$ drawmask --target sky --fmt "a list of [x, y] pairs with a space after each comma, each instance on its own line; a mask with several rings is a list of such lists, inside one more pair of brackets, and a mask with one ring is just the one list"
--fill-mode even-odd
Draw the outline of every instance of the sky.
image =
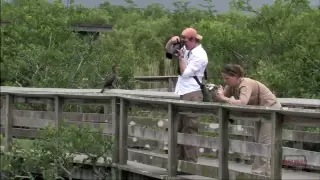
[[[174, 0], [134, 0], [134, 1], [138, 6], [142, 8], [145, 7], [150, 4], [155, 3], [163, 4], [165, 7], [171, 10], [173, 9], [172, 6], [172, 2], [173, 4]], [[215, 7], [218, 12], [224, 12], [229, 10], [228, 4], [229, 0], [214, 0], [213, 3]], [[81, 4], [86, 7], [96, 7], [100, 4], [106, 1], [104, 0], [74, 0], [76, 4]], [[254, 8], [258, 8], [265, 4], [271, 4], [276, 0], [251, 0], [251, 4]], [[199, 7], [198, 4], [205, 4], [205, 0], [186, 0], [184, 1], [190, 2], [190, 7]], [[120, 5], [124, 5], [127, 3], [123, 0], [108, 0], [111, 4]], [[316, 6], [316, 5], [320, 4], [320, 0], [310, 0], [311, 4]], [[67, 4], [68, 0], [61, 0]], [[50, 0], [48, 1], [52, 2], [55, 0]]]

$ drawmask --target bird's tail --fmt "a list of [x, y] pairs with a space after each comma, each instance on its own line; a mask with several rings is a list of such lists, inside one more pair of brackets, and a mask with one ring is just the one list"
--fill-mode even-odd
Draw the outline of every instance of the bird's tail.
[[103, 87], [101, 91], [99, 92], [102, 93], [103, 93], [105, 88]]

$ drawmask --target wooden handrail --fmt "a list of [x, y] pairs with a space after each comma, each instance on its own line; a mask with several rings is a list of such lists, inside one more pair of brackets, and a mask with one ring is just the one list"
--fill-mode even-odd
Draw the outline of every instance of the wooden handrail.
[[[98, 96], [106, 96], [113, 97], [113, 95], [131, 95], [143, 97], [163, 98], [168, 99], [179, 99], [179, 95], [177, 95], [172, 92], [153, 91], [137, 90], [132, 90], [116, 89], [106, 90], [105, 93], [99, 93], [102, 89], [76, 89], [54, 88], [37, 88], [21, 87], [5, 86], [1, 86], [0, 89], [1, 95], [6, 95], [4, 94], [8, 93], [19, 95], [20, 94], [27, 98], [27, 94], [30, 94], [30, 98], [34, 92], [41, 92], [44, 96], [47, 95], [52, 98], [55, 95], [61, 95], [84, 94], [95, 94]], [[320, 99], [316, 99], [294, 98], [278, 98], [281, 104], [284, 106], [302, 107], [307, 108], [320, 108]], [[37, 97], [41, 97], [39, 93]], [[43, 103], [42, 101], [38, 103]]]

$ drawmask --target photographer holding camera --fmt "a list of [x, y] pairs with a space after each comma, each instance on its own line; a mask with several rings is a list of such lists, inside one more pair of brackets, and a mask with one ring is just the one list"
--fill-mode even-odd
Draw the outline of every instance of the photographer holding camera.
[[[175, 93], [179, 95], [181, 100], [196, 101], [203, 102], [203, 95], [201, 86], [202, 79], [205, 75], [205, 71], [208, 63], [208, 59], [207, 54], [200, 43], [202, 36], [198, 34], [196, 30], [192, 28], [187, 28], [182, 32], [181, 39], [179, 36], [175, 36], [170, 39], [166, 45], [166, 57], [170, 59], [174, 56], [178, 56], [179, 62], [179, 76], [176, 85], [175, 89]], [[178, 123], [178, 132], [182, 133], [191, 134], [198, 134], [199, 124], [200, 119], [197, 117], [184, 115], [180, 115]], [[191, 161], [196, 163], [198, 158], [198, 149], [199, 148], [185, 145], [178, 145], [177, 153], [179, 160]]]

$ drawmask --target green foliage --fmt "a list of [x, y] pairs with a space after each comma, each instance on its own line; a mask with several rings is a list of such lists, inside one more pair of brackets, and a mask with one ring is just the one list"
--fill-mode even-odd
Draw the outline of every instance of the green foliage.
[[[137, 7], [134, 1], [128, 0], [129, 7], [117, 6], [112, 5], [108, 2], [102, 3], [98, 9], [86, 8], [72, 4], [68, 7], [64, 7], [61, 0], [51, 4], [44, 0], [16, 0], [11, 3], [3, 2], [1, 9], [1, 18], [12, 22], [1, 29], [2, 42], [1, 65], [1, 85], [14, 85], [42, 87], [97, 88], [102, 81], [103, 76], [111, 72], [111, 63], [115, 61], [120, 62], [120, 88], [133, 88], [133, 75], [137, 73], [159, 75], [165, 72], [172, 75], [176, 71], [162, 70], [156, 71], [155, 69], [164, 67], [164, 56], [164, 45], [171, 36], [180, 34], [183, 28], [190, 26], [195, 27], [204, 38], [202, 43], [207, 51], [210, 60], [208, 71], [210, 82], [222, 83], [220, 76], [221, 66], [226, 63], [240, 63], [245, 67], [247, 76], [259, 80], [267, 85], [280, 97], [320, 98], [320, 43], [320, 12], [318, 8], [310, 6], [308, 0], [276, 0], [272, 6], [265, 5], [259, 9], [252, 9], [249, 0], [233, 0], [230, 4], [232, 9], [228, 12], [218, 14], [212, 4], [212, 0], [207, 0], [206, 4], [200, 5], [206, 9], [202, 10], [189, 7], [189, 3], [185, 1], [175, 1], [172, 6], [176, 9], [172, 12], [158, 4], [153, 4], [143, 9]], [[85, 38], [70, 30], [73, 23], [114, 24], [113, 32], [103, 33], [99, 39]], [[172, 64], [166, 69], [173, 69]]]
[[[94, 129], [86, 125], [84, 126], [66, 126], [66, 124], [57, 129], [51, 126], [48, 126], [39, 137], [39, 139], [31, 140], [17, 140], [13, 141], [11, 151], [2, 156], [1, 171], [5, 171], [12, 177], [22, 177], [35, 178], [33, 173], [38, 173], [42, 175], [44, 179], [62, 179], [61, 176], [67, 177], [71, 177], [72, 172], [74, 172], [83, 165], [89, 163], [93, 165], [93, 172], [101, 179], [105, 179], [107, 175], [101, 168], [110, 166], [113, 147], [113, 140], [108, 139], [102, 135], [102, 129]], [[79, 153], [88, 156], [84, 159], [75, 158]], [[74, 160], [80, 160], [79, 165], [73, 165]], [[101, 157], [104, 163], [101, 166]], [[99, 168], [97, 165], [99, 159]]]

